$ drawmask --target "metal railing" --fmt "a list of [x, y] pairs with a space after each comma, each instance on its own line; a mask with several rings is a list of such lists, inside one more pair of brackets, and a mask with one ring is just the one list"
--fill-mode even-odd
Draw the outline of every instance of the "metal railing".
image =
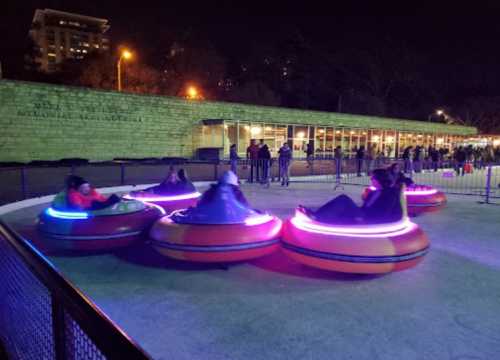
[[8, 359], [54, 359], [58, 360], [69, 359], [147, 359], [151, 358], [145, 352], [103, 314], [94, 304], [60, 274], [42, 254], [0, 220], [0, 287], [1, 291], [0, 302], [0, 341], [3, 345]]
[[[381, 158], [372, 160], [342, 159], [339, 164], [336, 159], [328, 158], [293, 159], [290, 165], [289, 173], [293, 181], [322, 182], [357, 185], [369, 185], [368, 173], [375, 168], [385, 167], [397, 161], [417, 183], [432, 185], [447, 193], [479, 196], [486, 202], [493, 202], [500, 197], [500, 164], [467, 164], [466, 168], [473, 171], [462, 171], [465, 164], [457, 164], [450, 160], [433, 163], [429, 161], [418, 163], [406, 163], [400, 159]], [[151, 162], [122, 162], [97, 164], [57, 166], [13, 167], [0, 168], [0, 205], [28, 198], [57, 193], [64, 185], [64, 179], [69, 174], [77, 174], [86, 178], [96, 187], [158, 183], [164, 180], [171, 163], [149, 161]], [[184, 168], [192, 181], [215, 181], [226, 170], [232, 169], [229, 160], [214, 161], [199, 161], [187, 160], [181, 163], [177, 162], [175, 168]], [[261, 182], [264, 169], [264, 160], [244, 160], [237, 161], [236, 172], [240, 179], [256, 182]], [[279, 181], [281, 177], [279, 164], [277, 158], [267, 162], [269, 182]]]

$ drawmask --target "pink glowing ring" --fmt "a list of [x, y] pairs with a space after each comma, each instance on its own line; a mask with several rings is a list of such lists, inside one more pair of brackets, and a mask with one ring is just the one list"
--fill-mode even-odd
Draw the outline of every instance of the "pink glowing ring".
[[171, 202], [175, 201], [195, 199], [200, 197], [202, 193], [196, 192], [192, 193], [184, 194], [177, 195], [163, 196], [154, 196], [152, 195], [150, 196], [144, 194], [146, 196], [133, 196], [130, 194], [125, 195], [124, 198], [127, 199], [132, 199], [141, 201], [152, 202]]
[[324, 270], [337, 271], [349, 273], [384, 273], [403, 270], [417, 265], [429, 250], [429, 243], [428, 239], [421, 229], [406, 217], [399, 221], [385, 224], [353, 225], [326, 224], [315, 221], [297, 209], [296, 215], [286, 222], [282, 230], [282, 249], [286, 255], [299, 263]]
[[295, 216], [290, 221], [293, 226], [303, 231], [326, 235], [335, 235], [351, 237], [373, 237], [388, 236], [386, 237], [400, 236], [413, 231], [417, 225], [413, 223], [407, 218], [395, 223], [368, 225], [331, 225], [314, 221], [300, 211], [296, 211]]
[[[431, 188], [424, 190], [419, 190], [418, 188], [414, 188], [410, 187], [405, 190], [405, 195], [425, 196], [437, 194], [438, 192], [438, 190], [433, 188]], [[372, 191], [376, 191], [377, 189], [376, 187], [372, 186], [371, 186], [368, 188]]]

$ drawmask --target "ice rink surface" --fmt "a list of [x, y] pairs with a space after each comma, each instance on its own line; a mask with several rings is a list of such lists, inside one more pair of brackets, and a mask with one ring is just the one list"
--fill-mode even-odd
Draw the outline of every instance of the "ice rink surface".
[[[424, 215], [413, 220], [428, 234], [432, 249], [420, 265], [407, 271], [380, 276], [338, 274], [312, 269], [295, 263], [279, 253], [251, 262], [231, 265], [227, 268], [181, 263], [163, 258], [144, 245], [114, 253], [77, 256], [49, 256], [55, 265], [149, 353], [156, 359], [452, 359], [498, 359], [500, 352], [500, 206], [477, 204], [478, 197], [449, 196], [448, 206], [440, 213]], [[333, 191], [332, 184], [292, 183], [288, 189], [273, 184], [269, 190], [257, 185], [244, 185], [243, 189], [252, 205], [284, 218], [291, 216], [296, 205], [319, 206], [341, 191]], [[5, 219], [26, 236], [35, 236], [28, 230], [41, 206], [7, 215]], [[363, 187], [350, 186], [343, 190], [354, 198], [359, 199]]]

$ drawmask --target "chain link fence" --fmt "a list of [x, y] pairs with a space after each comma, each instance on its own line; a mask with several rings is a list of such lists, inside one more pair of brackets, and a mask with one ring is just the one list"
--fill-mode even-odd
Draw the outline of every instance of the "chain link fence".
[[149, 359], [148, 355], [127, 337], [112, 323], [86, 298], [62, 277], [38, 251], [4, 224], [0, 221], [0, 281], [2, 292], [0, 298], [0, 341], [4, 357], [10, 360], [53, 360], [77, 359], [86, 360], [117, 359]]
[[[283, 175], [277, 159], [269, 160], [238, 160], [232, 167], [230, 161], [184, 161], [173, 164], [166, 162], [117, 162], [76, 166], [0, 167], [0, 205], [28, 198], [57, 193], [63, 188], [65, 177], [70, 174], [77, 174], [87, 179], [96, 187], [158, 183], [164, 180], [172, 165], [176, 170], [183, 167], [192, 181], [216, 181], [224, 171], [235, 168], [239, 178], [251, 182], [273, 183], [281, 181]], [[300, 182], [344, 184], [367, 186], [370, 182], [369, 175], [371, 170], [398, 162], [403, 170], [417, 183], [431, 185], [447, 193], [477, 196], [486, 203], [500, 203], [500, 164], [474, 164], [470, 163], [458, 164], [451, 161], [436, 163], [428, 162], [416, 163], [387, 158], [371, 160], [320, 158], [310, 159], [293, 159], [289, 167], [290, 182]]]

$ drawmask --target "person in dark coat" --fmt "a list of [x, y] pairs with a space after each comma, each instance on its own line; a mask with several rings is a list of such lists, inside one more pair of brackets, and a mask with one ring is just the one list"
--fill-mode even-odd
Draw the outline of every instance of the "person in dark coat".
[[375, 169], [372, 174], [372, 184], [377, 188], [366, 197], [362, 206], [359, 208], [351, 198], [344, 194], [340, 195], [322, 206], [315, 211], [299, 205], [299, 211], [303, 212], [312, 219], [322, 223], [347, 225], [360, 224], [374, 224], [395, 222], [400, 220], [404, 217], [404, 212], [401, 193], [403, 188], [396, 186], [392, 186], [392, 180], [386, 169]]
[[360, 177], [361, 175], [361, 171], [363, 163], [365, 156], [365, 149], [363, 145], [362, 144], [356, 152], [357, 170], [357, 176]]
[[412, 163], [411, 158], [412, 146], [407, 146], [409, 147], [406, 147], [403, 153], [402, 158], [404, 162], [404, 171], [405, 173], [412, 172]]
[[388, 169], [387, 169], [392, 181], [392, 185], [390, 186], [396, 186], [401, 187], [403, 184], [407, 187], [413, 184], [414, 183], [412, 179], [408, 177], [406, 177], [404, 173], [401, 171], [401, 167], [399, 163], [392, 163], [394, 164], [390, 165]]
[[262, 166], [261, 183], [269, 184], [269, 170], [271, 158], [271, 154], [270, 152], [267, 144], [263, 144], [263, 145], [259, 150], [259, 162], [260, 160]]

